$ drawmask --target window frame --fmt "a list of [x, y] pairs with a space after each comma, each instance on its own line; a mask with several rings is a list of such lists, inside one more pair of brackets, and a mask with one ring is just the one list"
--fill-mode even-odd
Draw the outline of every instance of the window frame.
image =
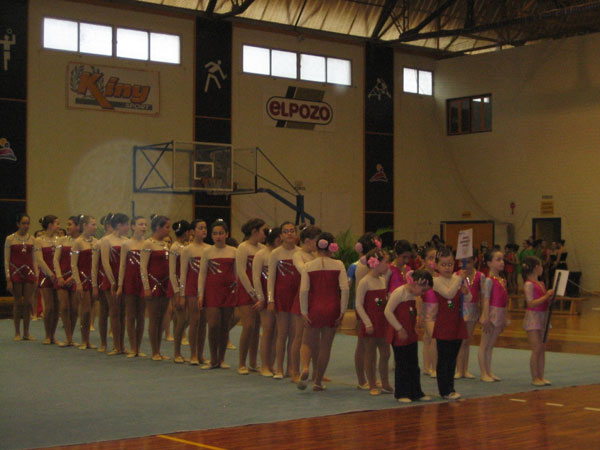
[[[327, 55], [315, 53], [302, 52], [286, 49], [279, 47], [271, 47], [245, 42], [241, 44], [242, 55], [241, 66], [242, 74], [250, 76], [258, 76], [284, 80], [291, 80], [336, 86], [347, 87], [352, 87], [353, 83], [353, 60], [349, 58], [345, 58], [337, 56]], [[266, 49], [269, 50], [269, 73], [268, 75], [244, 71], [244, 46]], [[296, 56], [296, 78], [286, 77], [275, 75], [272, 74], [272, 51], [279, 51], [289, 53], [294, 53]], [[306, 55], [310, 56], [321, 57], [325, 59], [325, 81], [314, 81], [301, 78], [301, 55]], [[327, 81], [328, 79], [327, 61], [329, 58], [334, 59], [348, 61], [350, 66], [350, 84], [343, 84]]]
[[[172, 66], [179, 66], [183, 65], [182, 59], [182, 44], [183, 40], [181, 34], [135, 27], [131, 27], [100, 22], [96, 22], [85, 19], [74, 19], [63, 17], [58, 17], [49, 15], [42, 17], [41, 24], [41, 37], [40, 42], [41, 46], [41, 50], [62, 52], [72, 54], [76, 54], [79, 56], [89, 56], [130, 61], [136, 61], [142, 63], [165, 64]], [[44, 46], [44, 23], [45, 19], [52, 19], [60, 21], [77, 22], [77, 50], [75, 51], [60, 49], [48, 48]], [[95, 25], [111, 27], [112, 31], [112, 55], [107, 55], [93, 53], [81, 52], [80, 47], [80, 26], [81, 22], [90, 25]], [[117, 56], [117, 28], [128, 30], [147, 32], [148, 40], [148, 59], [138, 59], [127, 57]], [[157, 34], [161, 34], [173, 36], [177, 36], [179, 40], [179, 63], [166, 62], [162, 61], [156, 61], [151, 59], [151, 39], [150, 37], [152, 33]]]
[[[447, 136], [455, 136], [469, 134], [474, 134], [487, 132], [491, 132], [493, 129], [493, 95], [490, 93], [476, 95], [452, 98], [446, 100], [446, 116]], [[451, 109], [451, 103], [458, 103], [459, 106], [458, 111], [462, 111], [462, 105], [464, 102], [468, 102], [469, 108], [469, 127], [468, 131], [463, 131], [462, 120], [462, 114], [459, 113], [459, 117], [458, 132], [451, 132], [451, 117], [450, 113]], [[491, 111], [489, 129], [485, 128], [485, 107], [481, 107], [480, 118], [479, 117], [481, 129], [473, 131], [473, 119], [474, 121], [473, 103], [475, 99], [481, 99], [481, 105], [485, 104], [485, 98], [489, 98], [490, 110]]]
[[[425, 97], [434, 97], [435, 87], [435, 82], [434, 71], [426, 69], [421, 69], [417, 67], [403, 66], [402, 69], [402, 90], [403, 94], [414, 95]], [[404, 69], [409, 69], [417, 71], [417, 92], [410, 92], [404, 90]], [[426, 72], [431, 73], [431, 94], [424, 94], [419, 92], [419, 84], [420, 72]]]

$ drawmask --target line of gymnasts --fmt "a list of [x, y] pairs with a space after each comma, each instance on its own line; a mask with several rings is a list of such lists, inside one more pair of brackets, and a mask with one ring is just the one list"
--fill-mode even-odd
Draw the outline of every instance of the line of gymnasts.
[[[141, 350], [146, 314], [152, 361], [169, 360], [161, 351], [163, 321], [171, 303], [174, 317], [174, 363], [185, 363], [180, 347], [187, 326], [190, 346], [189, 364], [205, 369], [230, 368], [224, 360], [236, 307], [242, 324], [239, 346], [238, 374], [258, 373], [277, 380], [289, 376], [299, 389], [306, 389], [312, 363], [313, 391], [323, 391], [333, 340], [348, 306], [349, 280], [344, 264], [333, 256], [340, 250], [332, 234], [308, 225], [298, 233], [295, 225], [288, 221], [270, 230], [262, 219], [251, 219], [242, 226], [244, 241], [236, 247], [230, 244], [228, 225], [221, 219], [212, 223], [209, 230], [204, 220], [171, 222], [166, 216], [151, 216], [149, 237], [145, 239], [148, 223], [144, 217], [130, 218], [118, 212], [104, 220], [105, 236], [96, 240], [96, 220], [87, 214], [68, 218], [65, 237], [58, 237], [59, 219], [51, 214], [40, 219], [44, 234], [34, 239], [29, 233], [30, 217], [22, 213], [17, 218], [17, 231], [6, 238], [4, 259], [7, 288], [14, 296], [15, 341], [33, 339], [29, 333], [30, 304], [36, 285], [44, 302], [45, 345], [76, 346], [83, 350], [96, 348], [90, 342], [91, 302], [97, 298], [109, 321], [114, 345], [107, 355], [146, 356]], [[453, 254], [448, 248], [425, 249], [422, 267], [412, 271], [407, 263], [413, 252], [408, 241], [395, 241], [392, 259], [375, 234], [367, 232], [355, 246], [360, 258], [348, 271], [356, 285], [356, 307], [359, 336], [355, 356], [359, 389], [368, 390], [371, 395], [392, 394], [401, 402], [431, 399], [421, 391], [417, 350], [418, 332], [424, 331], [424, 369], [436, 379], [441, 397], [453, 400], [461, 397], [454, 389], [454, 378], [473, 377], [468, 371], [468, 344], [477, 320], [484, 329], [478, 356], [483, 382], [500, 381], [490, 370], [493, 345], [506, 323], [507, 285], [499, 275], [504, 265], [502, 252], [490, 252], [485, 259], [490, 271], [487, 278], [473, 268], [472, 258], [464, 270], [455, 271]], [[542, 333], [550, 292], [537, 281], [541, 264], [533, 258], [522, 265], [528, 308], [525, 322], [533, 349], [531, 364], [533, 384], [545, 386]], [[395, 386], [390, 385], [388, 374], [390, 343], [395, 357]], [[60, 316], [65, 332], [66, 342], [59, 343], [54, 336]], [[79, 317], [82, 344], [75, 344], [73, 335]], [[173, 229], [176, 238], [170, 248], [165, 240]], [[202, 357], [207, 333], [210, 359]], [[107, 351], [106, 336], [98, 350]], [[210, 230], [213, 246], [204, 242]], [[129, 351], [125, 347], [125, 331], [129, 339]], [[262, 364], [258, 368], [259, 346]]]

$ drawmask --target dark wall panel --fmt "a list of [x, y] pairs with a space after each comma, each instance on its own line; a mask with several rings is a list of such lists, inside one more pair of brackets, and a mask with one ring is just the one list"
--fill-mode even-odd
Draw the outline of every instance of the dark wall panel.
[[5, 202], [0, 201], [0, 240], [2, 247], [2, 257], [0, 263], [1, 268], [2, 266], [2, 273], [0, 277], [0, 296], [8, 296], [11, 294], [6, 291], [6, 282], [4, 274], [4, 244], [7, 236], [13, 233], [17, 230], [16, 221], [16, 215], [25, 211], [26, 209], [26, 203], [17, 201]]
[[365, 139], [365, 211], [378, 211], [393, 212], [393, 154], [394, 148], [393, 135], [366, 134]]
[[0, 56], [0, 98], [26, 99], [27, 59], [27, 14], [28, 2], [25, 0], [5, 0], [0, 2], [0, 39], [5, 42], [0, 46], [1, 53]]

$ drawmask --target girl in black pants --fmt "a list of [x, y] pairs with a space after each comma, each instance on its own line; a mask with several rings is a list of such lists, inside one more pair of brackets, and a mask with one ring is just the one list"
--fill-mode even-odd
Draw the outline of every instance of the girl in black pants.
[[395, 289], [389, 298], [384, 314], [388, 322], [387, 340], [393, 347], [395, 362], [395, 398], [401, 403], [409, 403], [415, 400], [427, 401], [431, 399], [422, 392], [420, 382], [420, 369], [418, 363], [418, 338], [415, 329], [417, 321], [417, 312], [422, 308], [416, 298], [421, 296], [423, 292], [432, 287], [433, 281], [431, 274], [424, 269], [406, 273], [407, 284]]

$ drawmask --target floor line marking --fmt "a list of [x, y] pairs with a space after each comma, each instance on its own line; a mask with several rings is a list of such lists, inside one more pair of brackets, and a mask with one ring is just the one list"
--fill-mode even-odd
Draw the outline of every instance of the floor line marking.
[[510, 398], [509, 400], [511, 401], [525, 403], [527, 402], [527, 400], [514, 398]]
[[194, 446], [201, 448], [203, 448], [213, 450], [226, 450], [226, 449], [219, 447], [212, 446], [191, 441], [177, 438], [165, 435], [157, 435], [157, 437], [177, 442]]
[[555, 403], [547, 402], [546, 401], [546, 405], [551, 406], [563, 407], [565, 405], [563, 404]]
[[584, 407], [584, 410], [593, 411], [595, 411], [600, 412], [600, 408], [586, 407]]

